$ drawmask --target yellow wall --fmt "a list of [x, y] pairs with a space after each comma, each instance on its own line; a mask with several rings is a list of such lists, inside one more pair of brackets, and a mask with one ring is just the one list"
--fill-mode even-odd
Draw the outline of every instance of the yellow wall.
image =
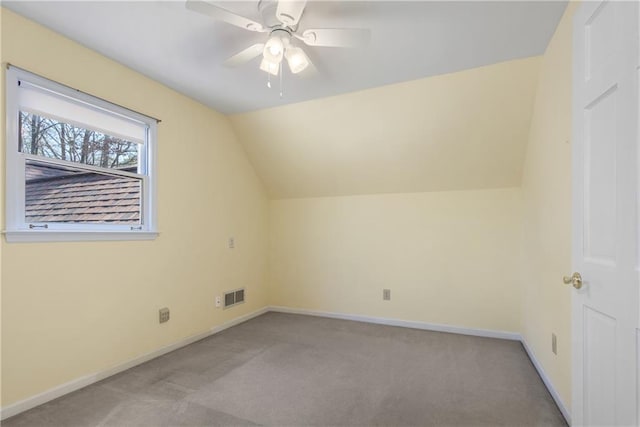
[[[522, 182], [524, 242], [523, 250], [524, 258], [522, 277], [523, 283], [523, 335], [568, 409], [571, 404], [571, 288], [562, 284], [562, 276], [570, 273], [571, 265], [571, 144], [572, 28], [571, 20], [577, 4], [570, 3], [543, 57]], [[551, 333], [557, 334], [558, 354], [554, 355], [551, 350]]]
[[[273, 200], [270, 204], [270, 300], [273, 305], [446, 324], [465, 327], [519, 332], [520, 298], [519, 276], [521, 235], [521, 202], [519, 188], [508, 189], [357, 196], [301, 199]], [[382, 301], [382, 288], [391, 288], [391, 301]]]
[[[267, 199], [263, 188], [236, 139], [227, 118], [135, 72], [3, 8], [1, 25], [2, 37], [1, 60], [133, 109], [163, 119], [158, 129], [158, 217], [160, 236], [156, 241], [28, 244], [1, 243], [2, 311], [2, 405], [5, 406], [81, 376], [101, 370], [219, 325], [230, 319], [262, 308], [266, 302]], [[247, 286], [247, 303], [226, 311], [214, 308], [214, 295], [241, 286]], [[164, 306], [171, 308], [171, 319], [168, 324], [158, 325], [158, 309]], [[236, 236], [236, 248], [230, 251], [226, 246], [228, 236]], [[5, 141], [3, 131], [0, 137], [3, 153]]]
[[231, 116], [230, 120], [258, 173], [264, 181], [271, 199], [316, 197], [327, 197], [389, 193], [405, 193], [519, 187], [531, 118], [541, 57], [536, 56], [334, 96]]

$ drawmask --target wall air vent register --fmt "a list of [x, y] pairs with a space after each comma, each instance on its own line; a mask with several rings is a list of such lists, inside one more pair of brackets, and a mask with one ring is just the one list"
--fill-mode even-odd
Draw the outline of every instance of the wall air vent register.
[[228, 308], [238, 304], [244, 303], [245, 299], [245, 289], [243, 288], [232, 291], [224, 293], [224, 309]]

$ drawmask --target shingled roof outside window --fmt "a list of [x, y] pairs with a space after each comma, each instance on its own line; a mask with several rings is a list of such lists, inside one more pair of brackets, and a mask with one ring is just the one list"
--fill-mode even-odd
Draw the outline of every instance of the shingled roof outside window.
[[[29, 161], [26, 167], [25, 198], [25, 213], [26, 221], [32, 223], [64, 222], [71, 223], [140, 223], [141, 183], [139, 179], [79, 170]], [[128, 168], [124, 171], [135, 172], [136, 168]]]

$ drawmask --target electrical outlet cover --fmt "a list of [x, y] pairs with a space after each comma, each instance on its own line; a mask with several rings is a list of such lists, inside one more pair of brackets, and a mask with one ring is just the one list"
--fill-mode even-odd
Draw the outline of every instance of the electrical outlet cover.
[[170, 320], [170, 313], [169, 308], [164, 307], [166, 308], [161, 308], [159, 311], [159, 323], [164, 323]]

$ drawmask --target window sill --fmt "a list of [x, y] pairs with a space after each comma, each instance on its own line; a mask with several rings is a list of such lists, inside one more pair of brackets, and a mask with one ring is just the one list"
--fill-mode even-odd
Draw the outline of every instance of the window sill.
[[27, 230], [23, 231], [4, 231], [5, 238], [8, 243], [21, 242], [62, 242], [85, 241], [131, 241], [154, 240], [158, 237], [159, 233], [154, 231], [72, 231], [50, 230]]

